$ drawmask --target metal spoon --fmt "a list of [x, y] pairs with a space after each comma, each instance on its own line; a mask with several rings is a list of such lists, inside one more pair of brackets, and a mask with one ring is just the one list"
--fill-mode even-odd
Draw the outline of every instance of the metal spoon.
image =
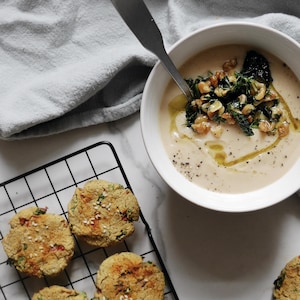
[[172, 61], [168, 55], [165, 50], [161, 33], [148, 9], [143, 0], [111, 0], [111, 1], [125, 22], [141, 43], [144, 47], [154, 53], [158, 57], [172, 77], [188, 100], [192, 100], [192, 94], [190, 89], [188, 85], [185, 81], [180, 74]]

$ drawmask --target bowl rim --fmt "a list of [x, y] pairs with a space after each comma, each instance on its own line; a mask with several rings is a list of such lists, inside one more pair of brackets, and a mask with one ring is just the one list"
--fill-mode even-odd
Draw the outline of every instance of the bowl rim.
[[[146, 105], [148, 100], [145, 98], [151, 88], [152, 81], [154, 80], [156, 72], [160, 70], [165, 70], [162, 64], [159, 60], [153, 68], [146, 82], [142, 98], [140, 112], [140, 116], [142, 136], [146, 151], [154, 167], [161, 177], [174, 191], [187, 200], [197, 205], [213, 210], [225, 212], [247, 212], [262, 209], [276, 204], [290, 196], [300, 188], [300, 183], [291, 182], [289, 178], [296, 178], [300, 170], [300, 157], [296, 162], [294, 166], [283, 176], [271, 184], [257, 190], [243, 193], [236, 193], [232, 194], [209, 191], [191, 182], [176, 170], [168, 156], [168, 161], [164, 161], [164, 166], [160, 163], [159, 159], [153, 156], [153, 142], [149, 136], [145, 132], [147, 129], [147, 109]], [[260, 30], [267, 31], [285, 40], [300, 51], [300, 44], [295, 40], [289, 36], [273, 28], [268, 26], [247, 21], [230, 21], [226, 22], [222, 22], [200, 28], [192, 32], [178, 41], [167, 50], [172, 59], [172, 53], [183, 43], [206, 31], [214, 30], [220, 28], [225, 28], [229, 29], [238, 26], [247, 28], [251, 27]], [[289, 189], [278, 190], [278, 183], [282, 186], [288, 186]], [[177, 172], [167, 173], [168, 168], [170, 168]], [[209, 49], [209, 46], [202, 49]], [[299, 79], [300, 74], [296, 74]], [[167, 168], [163, 167], [167, 164]]]

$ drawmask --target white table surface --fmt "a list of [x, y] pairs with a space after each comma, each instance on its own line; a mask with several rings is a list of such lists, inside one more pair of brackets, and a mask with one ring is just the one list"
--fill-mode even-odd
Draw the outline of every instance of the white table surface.
[[102, 140], [110, 141], [116, 149], [135, 194], [139, 200], [144, 215], [151, 227], [153, 236], [166, 265], [173, 283], [180, 299], [185, 300], [196, 300], [200, 299], [209, 300], [225, 299], [232, 300], [270, 300], [273, 286], [273, 282], [286, 262], [300, 253], [300, 199], [295, 195], [276, 205], [263, 210], [247, 213], [237, 214], [214, 212], [190, 203], [173, 192], [162, 180], [153, 167], [147, 155], [142, 138], [138, 113], [132, 116], [116, 122], [72, 131], [47, 137], [17, 141], [0, 141], [0, 181], [2, 182], [57, 158]]

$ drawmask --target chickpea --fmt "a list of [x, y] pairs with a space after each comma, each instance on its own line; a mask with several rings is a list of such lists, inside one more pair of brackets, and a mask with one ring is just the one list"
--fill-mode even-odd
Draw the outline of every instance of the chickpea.
[[281, 138], [288, 135], [289, 133], [289, 124], [288, 122], [284, 122], [278, 126], [278, 129], [277, 127], [279, 137]]
[[193, 130], [200, 134], [206, 134], [210, 131], [210, 127], [211, 127], [210, 123], [206, 121], [201, 121], [203, 122], [198, 122], [192, 125]]
[[223, 65], [223, 69], [226, 73], [227, 72], [233, 69], [237, 66], [237, 60], [236, 58], [232, 58], [230, 59], [225, 61]]
[[204, 122], [208, 122], [208, 117], [205, 115], [201, 115], [199, 116], [195, 119], [194, 123], [197, 124]]
[[228, 89], [224, 89], [220, 87], [216, 87], [214, 91], [215, 94], [219, 97], [225, 97], [229, 90]]
[[256, 110], [255, 109], [254, 105], [250, 104], [246, 104], [242, 109], [242, 111], [241, 111], [243, 115], [249, 115], [252, 111]]
[[236, 123], [236, 120], [227, 112], [222, 114], [221, 113], [221, 117], [226, 120], [227, 124], [232, 125]]
[[213, 87], [216, 88], [218, 86], [219, 80], [216, 74], [214, 75], [212, 75], [209, 79], [210, 82]]
[[226, 75], [224, 71], [218, 71], [215, 73], [215, 77], [216, 76], [218, 80], [222, 80]]
[[266, 133], [270, 132], [275, 128], [275, 124], [273, 123], [271, 123], [266, 120], [260, 120], [259, 125], [258, 127], [260, 131]]
[[210, 85], [211, 85], [210, 81], [203, 81], [199, 82], [198, 86], [199, 90], [202, 94], [205, 94], [210, 92]]
[[252, 87], [255, 94], [254, 98], [259, 101], [260, 100], [261, 100], [265, 97], [266, 93], [266, 85], [263, 83], [261, 83], [255, 80], [253, 80], [252, 83]]
[[247, 96], [244, 94], [242, 94], [238, 96], [239, 102], [242, 104], [246, 104], [247, 100]]
[[203, 100], [201, 99], [196, 99], [194, 100], [193, 100], [191, 104], [192, 104], [192, 106], [202, 107], [200, 106], [203, 104]]

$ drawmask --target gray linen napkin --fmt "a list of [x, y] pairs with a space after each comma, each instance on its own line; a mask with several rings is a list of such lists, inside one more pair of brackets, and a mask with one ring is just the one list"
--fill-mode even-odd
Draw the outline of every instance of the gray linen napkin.
[[[157, 58], [141, 46], [135, 37], [129, 30], [108, 0], [0, 0], [0, 139], [17, 139], [42, 136], [106, 122], [114, 121], [127, 116], [139, 110], [143, 88], [148, 75]], [[257, 0], [248, 1], [234, 0], [225, 1], [207, 0], [200, 1], [192, 0], [145, 0], [163, 34], [166, 48], [192, 31], [208, 25], [229, 21], [245, 20], [270, 26], [283, 32], [300, 42], [300, 7], [297, 1], [292, 0], [280, 1], [267, 0], [263, 1]]]

